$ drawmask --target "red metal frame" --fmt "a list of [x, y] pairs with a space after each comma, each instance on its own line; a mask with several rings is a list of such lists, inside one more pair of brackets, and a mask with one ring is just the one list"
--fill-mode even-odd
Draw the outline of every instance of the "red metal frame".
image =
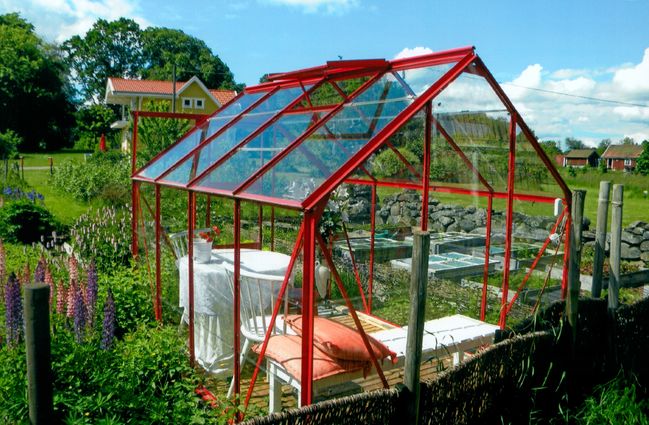
[[193, 248], [193, 239], [195, 223], [195, 193], [191, 192], [188, 192], [188, 235], [187, 233], [188, 241], [188, 298], [189, 340], [189, 344], [190, 364], [193, 368], [195, 364], [195, 339], [194, 330], [195, 326], [194, 319], [194, 309], [195, 305], [194, 296], [194, 271]]
[[155, 251], [155, 267], [156, 275], [155, 282], [156, 286], [155, 303], [155, 315], [158, 322], [162, 321], [161, 291], [161, 245], [160, 240], [161, 232], [160, 213], [161, 215], [160, 198], [160, 185], [155, 185], [155, 244], [156, 242]]
[[[318, 222], [332, 191], [342, 183], [372, 185], [370, 225], [370, 260], [369, 293], [364, 303], [365, 311], [371, 314], [373, 285], [377, 187], [409, 188], [422, 191], [421, 226], [426, 231], [428, 224], [428, 201], [430, 191], [483, 197], [487, 197], [487, 223], [480, 318], [485, 319], [493, 203], [494, 199], [507, 199], [505, 266], [503, 277], [503, 294], [499, 325], [504, 328], [508, 311], [507, 298], [511, 252], [514, 200], [553, 203], [555, 197], [516, 192], [514, 185], [515, 168], [516, 128], [519, 128], [563, 191], [566, 221], [569, 226], [571, 197], [569, 189], [494, 78], [470, 46], [416, 57], [393, 60], [332, 61], [322, 66], [269, 76], [269, 82], [248, 88], [230, 102], [234, 102], [246, 93], [266, 93], [211, 136], [202, 141], [155, 179], [135, 175], [143, 170], [134, 171], [137, 146], [137, 123], [140, 116], [171, 117], [166, 113], [133, 113], [134, 123], [132, 170], [133, 234], [132, 253], [138, 255], [138, 212], [140, 208], [140, 182], [154, 183], [156, 192], [156, 290], [155, 307], [156, 319], [161, 319], [160, 286], [160, 248], [161, 238], [160, 207], [160, 184], [188, 190], [188, 235], [193, 235], [196, 223], [196, 193], [208, 193], [206, 225], [210, 224], [210, 195], [234, 199], [235, 264], [234, 281], [234, 366], [235, 394], [239, 395], [241, 368], [238, 361], [240, 353], [240, 249], [250, 244], [241, 244], [241, 200], [258, 202], [259, 241], [256, 246], [260, 249], [263, 242], [263, 205], [271, 205], [271, 250], [275, 247], [275, 206], [304, 212], [304, 218], [271, 320], [275, 321], [292, 270], [301, 249], [303, 253], [303, 275], [302, 298], [304, 315], [302, 349], [302, 405], [310, 404], [313, 396], [313, 317], [316, 313], [314, 306], [314, 266], [317, 243], [345, 300], [349, 301], [326, 244], [318, 234]], [[305, 200], [297, 201], [244, 192], [295, 149], [303, 149], [302, 143], [325, 125], [332, 116], [387, 73], [392, 73], [406, 90], [410, 89], [397, 72], [443, 64], [453, 64], [447, 72], [419, 96], [412, 94], [414, 101], [395, 117], [342, 165], [317, 186]], [[479, 75], [485, 79], [511, 114], [509, 129], [508, 186], [505, 192], [496, 192], [433, 115], [433, 99], [464, 72]], [[198, 186], [200, 180], [284, 115], [305, 112], [325, 112], [308, 129], [231, 191]], [[252, 132], [185, 185], [165, 181], [164, 177], [237, 122], [247, 113], [282, 87], [302, 87], [303, 93]], [[362, 165], [384, 144], [397, 152], [388, 139], [422, 109], [426, 117], [423, 174], [415, 173], [419, 182], [405, 181], [376, 180]], [[478, 190], [450, 185], [437, 185], [430, 181], [430, 146], [435, 128], [485, 188]], [[327, 80], [344, 99], [340, 103], [314, 108], [309, 95]], [[194, 307], [193, 244], [189, 241], [189, 331], [190, 362], [194, 365]], [[347, 97], [336, 81], [362, 76], [370, 77]], [[265, 339], [246, 399], [248, 404], [270, 334]], [[568, 252], [565, 248], [564, 261], [563, 296], [566, 292]], [[367, 346], [366, 338], [352, 305], [350, 310]], [[358, 168], [365, 170], [368, 179], [351, 177]], [[156, 156], [155, 160], [186, 138], [188, 134]], [[382, 381], [387, 385], [378, 363], [370, 351]], [[309, 107], [295, 109], [306, 97]], [[318, 167], [319, 158], [311, 157], [312, 167]], [[569, 232], [564, 243], [569, 244]]]

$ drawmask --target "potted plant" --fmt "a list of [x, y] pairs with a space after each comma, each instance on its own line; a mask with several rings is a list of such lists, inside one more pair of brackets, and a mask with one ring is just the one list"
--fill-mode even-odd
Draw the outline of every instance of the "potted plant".
[[219, 237], [221, 232], [217, 225], [212, 227], [212, 228], [206, 231], [202, 231], [198, 232], [198, 236], [193, 238], [193, 258], [196, 263], [208, 263], [211, 258], [212, 243]]

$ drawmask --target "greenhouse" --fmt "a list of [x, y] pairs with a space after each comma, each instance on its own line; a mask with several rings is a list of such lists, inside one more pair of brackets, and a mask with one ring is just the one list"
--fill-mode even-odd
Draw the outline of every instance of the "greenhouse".
[[[308, 405], [335, 388], [353, 383], [365, 390], [394, 385], [393, 371], [402, 366], [406, 355], [404, 327], [393, 314], [397, 276], [407, 275], [412, 259], [412, 228], [431, 232], [430, 272], [447, 282], [445, 287], [471, 291], [472, 301], [454, 299], [453, 304], [469, 303], [475, 312], [467, 315], [456, 309], [427, 321], [424, 345], [426, 359], [450, 356], [454, 364], [492, 340], [496, 329], [503, 329], [531, 277], [544, 281], [539, 299], [549, 280], [557, 280], [565, 297], [567, 277], [567, 228], [570, 221], [571, 193], [534, 136], [472, 46], [402, 59], [338, 60], [311, 68], [267, 75], [267, 82], [246, 89], [133, 174], [133, 254], [154, 257], [156, 318], [162, 318], [163, 298], [182, 308], [182, 322], [188, 325], [190, 361], [223, 378], [224, 389], [248, 402], [255, 396], [255, 384], [268, 387], [269, 411], [282, 409], [282, 393], [296, 394], [299, 405]], [[179, 271], [175, 287], [163, 287], [163, 257], [168, 247]], [[165, 201], [182, 199], [185, 228], [171, 227]], [[261, 371], [267, 375], [267, 384], [257, 377]], [[514, 286], [514, 273], [521, 278]]]

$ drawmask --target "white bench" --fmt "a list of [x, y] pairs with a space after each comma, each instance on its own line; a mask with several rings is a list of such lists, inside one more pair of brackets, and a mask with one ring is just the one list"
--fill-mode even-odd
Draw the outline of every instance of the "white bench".
[[[492, 343], [497, 326], [461, 315], [454, 315], [425, 322], [422, 349], [422, 361], [453, 355], [454, 366], [463, 360], [464, 352]], [[275, 412], [281, 410], [281, 384], [289, 384], [298, 391], [298, 404], [300, 402], [301, 383], [287, 371], [281, 364], [274, 360], [268, 358], [269, 396], [269, 412]], [[403, 366], [406, 357], [407, 327], [394, 327], [368, 334], [374, 338], [380, 341], [397, 354], [397, 363], [393, 364], [389, 361], [384, 361], [382, 366], [386, 370]], [[364, 371], [359, 371], [343, 373], [327, 377], [313, 382], [313, 395], [322, 394], [326, 388], [364, 377]], [[372, 374], [377, 372], [372, 368]]]

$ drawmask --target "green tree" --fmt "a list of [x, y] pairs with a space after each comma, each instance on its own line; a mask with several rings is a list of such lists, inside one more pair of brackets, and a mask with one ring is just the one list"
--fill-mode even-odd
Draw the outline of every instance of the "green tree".
[[111, 131], [110, 126], [118, 117], [112, 109], [104, 105], [89, 105], [80, 108], [75, 114], [76, 122], [75, 132], [76, 146], [84, 148], [95, 148], [99, 142], [100, 138], [102, 134], [107, 134]]
[[[140, 119], [138, 127], [138, 166], [144, 165], [156, 155], [176, 141], [191, 128], [189, 120], [183, 119], [151, 118], [143, 118]], [[168, 111], [170, 106], [168, 102], [149, 102], [146, 108], [149, 111], [162, 112]]]
[[9, 159], [13, 157], [18, 151], [18, 147], [22, 141], [20, 137], [17, 133], [10, 129], [3, 132], [5, 133], [0, 133], [0, 159]]
[[597, 147], [597, 153], [601, 156], [612, 143], [611, 139], [609, 138], [605, 138], [600, 141]]
[[150, 27], [143, 31], [141, 38], [144, 58], [146, 63], [142, 73], [144, 78], [166, 80], [171, 80], [174, 63], [176, 67], [176, 77], [178, 81], [186, 81], [196, 74], [207, 87], [214, 88], [242, 89], [243, 87], [236, 84], [232, 73], [225, 63], [208, 47], [204, 41], [189, 35], [180, 30], [155, 27]]
[[634, 145], [636, 144], [634, 139], [630, 137], [626, 136], [624, 138], [620, 139], [620, 144], [623, 145]]
[[585, 149], [588, 147], [581, 140], [570, 137], [565, 138], [565, 144], [568, 151], [578, 149]]
[[563, 153], [559, 145], [561, 144], [558, 142], [550, 140], [546, 141], [541, 141], [540, 144], [543, 149], [550, 158], [552, 158], [556, 155], [559, 155]]
[[78, 97], [85, 102], [99, 103], [103, 98], [108, 77], [140, 78], [145, 64], [141, 39], [141, 29], [135, 21], [125, 18], [121, 18], [111, 22], [101, 19], [97, 20], [93, 26], [83, 37], [76, 35], [64, 42], [63, 47], [66, 54], [66, 58], [72, 71], [72, 80], [75, 86], [79, 87]]
[[641, 154], [638, 158], [636, 164], [636, 171], [641, 174], [645, 176], [649, 175], [649, 141], [646, 140], [642, 142], [643, 150]]
[[57, 48], [42, 41], [35, 33], [32, 25], [15, 13], [0, 15], [0, 134], [12, 129], [21, 139], [19, 150], [35, 150], [41, 148], [56, 149], [67, 145], [70, 141], [69, 134], [72, 124], [73, 106], [69, 99], [69, 90], [65, 77], [67, 70]]

